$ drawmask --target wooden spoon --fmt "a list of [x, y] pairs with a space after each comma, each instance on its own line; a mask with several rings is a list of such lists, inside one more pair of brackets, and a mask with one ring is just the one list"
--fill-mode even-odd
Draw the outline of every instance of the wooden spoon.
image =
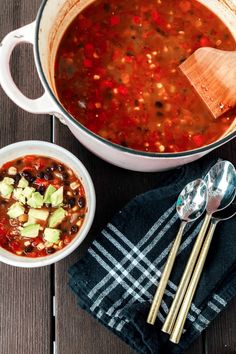
[[217, 118], [232, 108], [236, 106], [236, 51], [224, 51], [212, 48], [205, 47], [197, 50], [185, 61], [180, 66], [180, 68], [202, 99], [214, 117]]

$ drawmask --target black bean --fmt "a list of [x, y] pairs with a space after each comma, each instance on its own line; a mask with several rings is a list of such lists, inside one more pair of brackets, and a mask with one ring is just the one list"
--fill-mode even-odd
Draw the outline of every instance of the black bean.
[[41, 185], [40, 185], [38, 189], [38, 192], [43, 195], [46, 189], [45, 186]]
[[21, 177], [21, 176], [18, 172], [13, 178], [16, 184], [17, 183], [20, 181]]
[[77, 225], [73, 225], [71, 228], [71, 233], [73, 234], [77, 233], [79, 229]]
[[51, 167], [47, 167], [46, 169], [47, 170], [45, 171], [50, 173], [51, 171]]
[[109, 12], [110, 10], [110, 4], [108, 3], [106, 3], [103, 5], [104, 11]]
[[76, 202], [75, 198], [71, 198], [67, 200], [69, 201], [67, 202], [69, 207], [72, 208], [74, 207]]
[[58, 165], [58, 170], [59, 172], [63, 172], [65, 169], [66, 168], [62, 165]]
[[37, 179], [33, 176], [29, 177], [28, 176], [28, 180], [31, 184], [32, 183]]
[[163, 107], [163, 103], [161, 101], [157, 101], [156, 100], [155, 105], [157, 108], [162, 108]]
[[63, 181], [64, 180], [68, 179], [69, 176], [68, 173], [64, 172], [62, 174]]
[[53, 178], [53, 177], [51, 173], [45, 173], [44, 176], [44, 178], [46, 181], [54, 179]]
[[51, 171], [54, 171], [58, 169], [58, 165], [54, 163], [51, 165]]
[[80, 197], [78, 201], [78, 204], [80, 208], [84, 208], [86, 204], [86, 199], [84, 197]]
[[26, 179], [30, 177], [31, 177], [31, 172], [27, 170], [25, 170], [22, 172], [22, 176], [26, 178]]
[[74, 190], [73, 193], [74, 196], [77, 196], [78, 194], [78, 190]]
[[24, 253], [27, 253], [25, 254], [30, 253], [34, 250], [32, 249], [34, 249], [32, 245], [28, 245], [30, 246], [26, 246], [24, 249]]
[[37, 177], [41, 179], [45, 178], [44, 177], [44, 172], [42, 171], [39, 173], [38, 173]]
[[51, 248], [47, 248], [46, 251], [47, 254], [52, 254], [56, 251], [55, 250], [52, 246]]

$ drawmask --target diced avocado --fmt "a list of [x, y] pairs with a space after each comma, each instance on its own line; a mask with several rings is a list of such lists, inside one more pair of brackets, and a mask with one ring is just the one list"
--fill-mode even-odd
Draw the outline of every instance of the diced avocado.
[[57, 191], [55, 187], [51, 185], [49, 185], [46, 190], [44, 197], [44, 203], [49, 204], [51, 204], [51, 195], [55, 192]]
[[29, 184], [29, 182], [23, 177], [22, 177], [19, 182], [18, 185], [19, 188], [26, 188]]
[[28, 214], [30, 218], [31, 217], [32, 217], [36, 219], [42, 220], [46, 221], [49, 215], [49, 211], [45, 209], [30, 209]]
[[25, 209], [24, 208], [24, 207], [21, 203], [17, 202], [13, 204], [12, 204], [10, 208], [9, 208], [7, 213], [10, 218], [16, 218], [24, 214]]
[[43, 196], [38, 192], [34, 192], [30, 198], [31, 199], [28, 199], [27, 203], [30, 207], [35, 208], [41, 208], [43, 204]]
[[5, 177], [2, 182], [9, 185], [13, 185], [15, 182], [13, 178]]
[[38, 236], [40, 228], [40, 225], [38, 224], [31, 224], [25, 227], [22, 228], [20, 232], [21, 232], [21, 236], [24, 237], [34, 238]]
[[57, 207], [63, 204], [63, 187], [60, 187], [58, 190], [51, 195], [51, 201], [52, 207]]
[[61, 231], [57, 229], [50, 228], [46, 228], [44, 231], [44, 239], [49, 242], [54, 243], [58, 241], [59, 240]]
[[14, 199], [15, 199], [19, 201], [23, 204], [25, 204], [26, 200], [25, 196], [22, 193], [23, 189], [21, 188], [17, 188], [13, 190], [13, 195]]
[[26, 223], [25, 222], [23, 226], [25, 227], [29, 225], [36, 224], [37, 222], [37, 221], [34, 217], [30, 216], [28, 216], [28, 221]]
[[35, 188], [31, 187], [27, 187], [23, 189], [22, 193], [28, 200], [32, 195], [34, 191], [35, 193]]
[[13, 186], [8, 184], [4, 183], [4, 181], [1, 181], [0, 184], [0, 193], [2, 197], [9, 199], [11, 196], [12, 192], [14, 188]]
[[62, 208], [58, 208], [57, 210], [52, 213], [49, 219], [49, 228], [53, 228], [58, 226], [63, 220], [66, 214], [65, 210]]

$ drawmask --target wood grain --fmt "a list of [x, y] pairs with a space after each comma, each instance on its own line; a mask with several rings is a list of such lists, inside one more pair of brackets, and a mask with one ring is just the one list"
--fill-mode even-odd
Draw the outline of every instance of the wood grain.
[[[0, 353], [5, 354], [47, 354], [51, 353], [52, 345], [51, 334], [51, 323], [52, 319], [51, 306], [51, 276], [49, 267], [45, 268], [28, 270], [26, 269], [19, 269], [1, 264], [0, 266]], [[0, 88], [0, 145], [1, 147], [14, 142], [27, 139], [31, 139], [50, 140], [50, 121], [49, 117], [43, 116], [36, 116], [26, 113], [9, 100]], [[1, 0], [0, 23], [0, 38], [4, 36], [10, 31], [28, 23], [34, 19], [40, 0]], [[12, 71], [16, 82], [24, 92], [31, 97], [35, 97], [40, 94], [41, 89], [34, 65], [32, 51], [32, 47], [24, 45], [16, 49], [12, 59]]]
[[206, 354], [231, 354], [236, 353], [236, 322], [235, 318], [236, 310], [236, 299], [234, 299], [227, 309], [217, 317], [217, 318], [210, 326], [206, 333], [206, 342], [205, 346], [206, 350]]

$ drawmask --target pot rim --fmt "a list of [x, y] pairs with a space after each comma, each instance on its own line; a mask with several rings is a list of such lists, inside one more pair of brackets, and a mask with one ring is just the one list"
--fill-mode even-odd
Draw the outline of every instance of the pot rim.
[[198, 154], [213, 150], [228, 142], [233, 139], [236, 135], [236, 130], [232, 132], [225, 137], [218, 140], [208, 145], [196, 149], [173, 153], [167, 153], [149, 152], [141, 151], [121, 146], [103, 138], [89, 130], [66, 111], [61, 102], [57, 99], [52, 90], [44, 73], [40, 58], [39, 47], [39, 33], [41, 18], [46, 4], [49, 0], [43, 0], [39, 8], [36, 18], [35, 23], [36, 23], [35, 30], [35, 39], [34, 54], [38, 71], [39, 74], [44, 86], [47, 90], [51, 98], [66, 118], [91, 137], [108, 146], [126, 154], [141, 156], [147, 158], [158, 158], [162, 159], [167, 158], [178, 158], [187, 157]]

